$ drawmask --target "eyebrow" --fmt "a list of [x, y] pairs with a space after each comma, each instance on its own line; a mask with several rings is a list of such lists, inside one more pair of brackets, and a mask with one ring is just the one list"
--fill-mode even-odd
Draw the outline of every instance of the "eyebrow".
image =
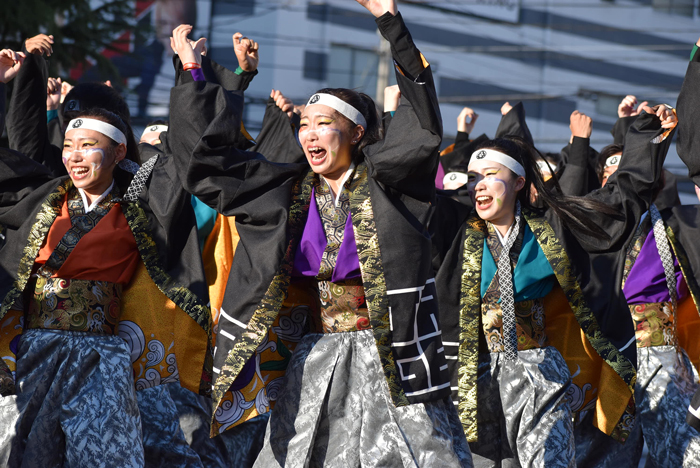
[[[316, 114], [317, 117], [321, 117], [328, 118], [333, 120], [336, 118], [332, 116], [324, 114]], [[300, 119], [301, 120], [307, 119], [307, 120], [311, 119], [307, 116], [305, 115], [302, 115]]]

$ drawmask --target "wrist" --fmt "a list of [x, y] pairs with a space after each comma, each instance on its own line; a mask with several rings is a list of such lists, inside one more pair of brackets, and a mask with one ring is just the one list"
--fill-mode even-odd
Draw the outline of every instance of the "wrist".
[[183, 69], [184, 71], [196, 69], [201, 69], [201, 65], [199, 63], [195, 62], [185, 62], [187, 63], [183, 63]]

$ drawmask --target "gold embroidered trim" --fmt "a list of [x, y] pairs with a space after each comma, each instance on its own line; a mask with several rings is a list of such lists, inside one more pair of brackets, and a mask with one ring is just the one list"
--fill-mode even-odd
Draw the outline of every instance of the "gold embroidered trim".
[[13, 304], [22, 294], [26, 286], [37, 256], [49, 230], [56, 218], [60, 215], [63, 198], [73, 185], [72, 180], [69, 178], [60, 183], [53, 192], [49, 194], [46, 200], [42, 204], [36, 216], [36, 220], [30, 231], [30, 234], [24, 249], [24, 254], [18, 266], [17, 278], [13, 287], [3, 300], [0, 310], [0, 319], [2, 319]]
[[305, 176], [298, 179], [292, 189], [292, 198], [290, 206], [288, 223], [290, 233], [284, 258], [280, 267], [241, 336], [229, 352], [221, 371], [217, 378], [212, 394], [214, 405], [214, 410], [212, 414], [211, 436], [219, 435], [221, 425], [215, 418], [216, 410], [220, 405], [223, 398], [243, 367], [266, 336], [280, 310], [288, 289], [292, 270], [296, 245], [300, 238], [306, 221], [315, 174], [309, 169]]
[[485, 223], [473, 212], [466, 222], [466, 232], [463, 251], [459, 324], [460, 322], [460, 342], [458, 354], [459, 363], [458, 376], [458, 393], [459, 397], [458, 410], [467, 440], [472, 442], [477, 440], [477, 377], [479, 341], [479, 322], [481, 298], [481, 267], [486, 229]]
[[368, 180], [368, 169], [365, 162], [359, 165], [350, 187], [351, 196], [350, 200], [354, 235], [358, 254], [361, 273], [370, 320], [377, 349], [393, 403], [396, 407], [408, 405], [409, 402], [400, 384], [391, 347], [392, 344], [387, 290], [373, 209], [370, 196], [370, 190]]

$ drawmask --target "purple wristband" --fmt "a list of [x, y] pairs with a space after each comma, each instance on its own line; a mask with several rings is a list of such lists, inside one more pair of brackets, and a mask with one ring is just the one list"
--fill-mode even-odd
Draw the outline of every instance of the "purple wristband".
[[189, 70], [191, 74], [194, 81], [206, 81], [204, 74], [201, 68], [196, 68], [198, 69], [193, 69]]

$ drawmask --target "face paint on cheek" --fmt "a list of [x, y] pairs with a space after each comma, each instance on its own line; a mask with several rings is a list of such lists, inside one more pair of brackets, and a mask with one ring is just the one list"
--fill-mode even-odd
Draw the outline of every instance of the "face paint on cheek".
[[337, 153], [340, 146], [340, 141], [341, 134], [340, 130], [328, 127], [321, 127], [317, 132], [320, 138], [322, 138], [329, 143], [327, 143], [329, 147], [331, 156], [334, 158], [337, 157]]
[[507, 183], [503, 180], [499, 178], [495, 177], [488, 177], [483, 180], [485, 184], [487, 184], [488, 188], [495, 193], [495, 200], [499, 207], [503, 205], [503, 201], [508, 191], [508, 187]]
[[99, 163], [92, 161], [90, 162], [92, 169], [91, 176], [94, 178], [98, 176], [98, 172], [101, 168], [104, 162], [105, 155], [103, 150], [98, 148], [99, 149], [93, 149], [87, 151], [85, 156], [86, 158], [95, 159], [99, 158]]

